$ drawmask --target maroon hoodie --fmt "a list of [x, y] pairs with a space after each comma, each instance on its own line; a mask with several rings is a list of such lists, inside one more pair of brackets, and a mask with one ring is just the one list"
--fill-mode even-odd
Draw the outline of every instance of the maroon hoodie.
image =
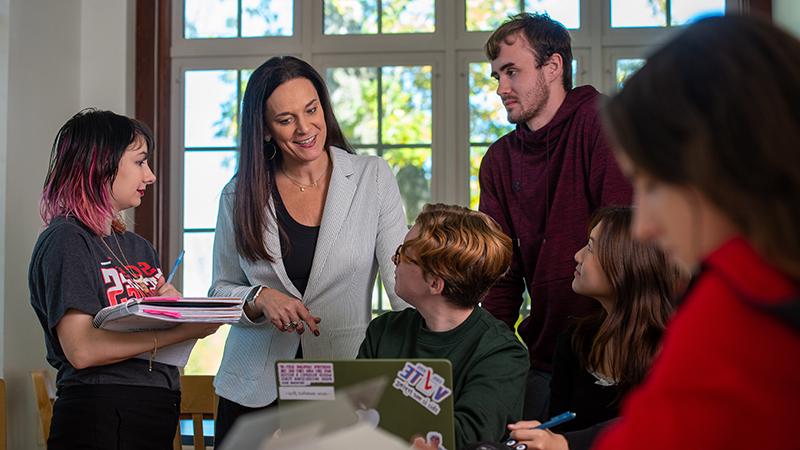
[[600, 307], [597, 301], [575, 294], [571, 288], [575, 266], [574, 255], [588, 239], [588, 220], [598, 207], [608, 205], [629, 205], [631, 201], [631, 187], [620, 171], [602, 131], [597, 109], [600, 95], [591, 85], [571, 89], [551, 121], [541, 129], [532, 132], [525, 124], [518, 124], [515, 130], [491, 145], [482, 161], [480, 171], [480, 210], [494, 218], [515, 243], [510, 272], [492, 288], [482, 304], [484, 308], [513, 328], [520, 311], [523, 291], [526, 285], [531, 297], [531, 315], [520, 324], [519, 333], [528, 347], [532, 368], [550, 372], [556, 338], [567, 326], [570, 318], [585, 316]]

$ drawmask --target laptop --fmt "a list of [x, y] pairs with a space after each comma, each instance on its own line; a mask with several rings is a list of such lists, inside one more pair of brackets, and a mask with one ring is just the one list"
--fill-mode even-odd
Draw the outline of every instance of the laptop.
[[410, 443], [412, 436], [421, 436], [431, 443], [435, 442], [441, 450], [455, 450], [452, 365], [447, 359], [360, 359], [356, 360], [286, 360], [276, 362], [276, 377], [279, 405], [289, 404], [300, 401], [329, 401], [346, 397], [352, 402], [360, 421], [376, 426]]

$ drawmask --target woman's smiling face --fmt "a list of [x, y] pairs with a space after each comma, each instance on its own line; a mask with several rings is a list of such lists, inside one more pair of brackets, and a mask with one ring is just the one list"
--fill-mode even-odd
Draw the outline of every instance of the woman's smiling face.
[[275, 89], [266, 102], [266, 126], [268, 133], [267, 140], [272, 139], [282, 153], [283, 157], [298, 163], [307, 163], [316, 160], [325, 150], [325, 144], [327, 136], [327, 129], [323, 109], [317, 92], [311, 81], [303, 77], [292, 79], [283, 83]]

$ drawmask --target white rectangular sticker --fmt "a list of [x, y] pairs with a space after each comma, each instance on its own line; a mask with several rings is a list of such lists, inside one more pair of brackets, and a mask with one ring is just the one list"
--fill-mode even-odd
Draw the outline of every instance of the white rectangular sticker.
[[278, 363], [278, 378], [280, 386], [309, 386], [313, 384], [332, 384], [334, 381], [334, 371], [332, 363]]
[[279, 388], [279, 398], [282, 400], [335, 400], [334, 386], [312, 387], [299, 387], [295, 386], [289, 387], [284, 386]]

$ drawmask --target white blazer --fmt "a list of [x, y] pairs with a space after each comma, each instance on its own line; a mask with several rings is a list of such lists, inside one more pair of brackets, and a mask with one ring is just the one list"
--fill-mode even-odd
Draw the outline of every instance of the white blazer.
[[[304, 358], [355, 358], [371, 316], [371, 302], [376, 274], [379, 269], [392, 309], [403, 309], [409, 306], [394, 294], [394, 265], [390, 259], [408, 231], [397, 182], [387, 163], [380, 157], [354, 155], [334, 147], [330, 151], [333, 167], [307, 288], [302, 297], [288, 277], [280, 252], [279, 237], [275, 221], [269, 219], [264, 238], [266, 247], [275, 258], [274, 262], [262, 261], [252, 262], [239, 255], [236, 248], [232, 214], [236, 178], [232, 179], [222, 191], [213, 250], [212, 284], [209, 296], [232, 296], [249, 298], [262, 285], [301, 299], [312, 314], [321, 318], [319, 337], [307, 332], [300, 336], [295, 333], [279, 332], [266, 317], [252, 323], [246, 316], [231, 327], [220, 368], [214, 382], [217, 394], [227, 399], [248, 407], [266, 406], [277, 398], [274, 369], [277, 360], [294, 358], [301, 339]], [[274, 218], [274, 206], [270, 197], [268, 217]]]

